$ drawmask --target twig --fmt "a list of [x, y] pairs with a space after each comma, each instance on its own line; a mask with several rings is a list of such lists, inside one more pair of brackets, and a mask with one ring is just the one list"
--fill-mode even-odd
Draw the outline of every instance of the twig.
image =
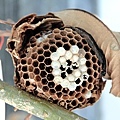
[[7, 104], [11, 105], [20, 110], [27, 111], [27, 112], [36, 116], [45, 120], [52, 120], [50, 119], [55, 120], [86, 120], [86, 119], [79, 116], [67, 110], [66, 110], [63, 108], [53, 104], [45, 100], [35, 97], [32, 95], [30, 95], [30, 94], [19, 89], [9, 85], [7, 83], [3, 82], [0, 79], [0, 99], [4, 100]]

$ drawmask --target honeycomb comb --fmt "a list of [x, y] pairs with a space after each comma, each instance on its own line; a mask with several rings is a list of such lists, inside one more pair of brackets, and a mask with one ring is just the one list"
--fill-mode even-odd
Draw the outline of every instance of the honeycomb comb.
[[47, 15], [41, 16], [37, 16], [34, 14], [27, 16], [23, 18], [14, 25], [12, 31], [12, 36], [8, 40], [7, 46], [10, 53], [13, 59], [15, 68], [15, 74], [14, 78], [16, 86], [34, 95], [45, 99], [56, 104], [65, 108], [66, 109], [71, 110], [77, 108], [82, 108], [91, 105], [96, 102], [99, 98], [106, 82], [102, 80], [102, 77], [106, 75], [106, 61], [105, 56], [103, 52], [98, 45], [90, 33], [78, 25], [75, 26], [71, 24], [66, 24], [64, 20], [59, 13], [52, 14], [54, 13], [48, 13]]

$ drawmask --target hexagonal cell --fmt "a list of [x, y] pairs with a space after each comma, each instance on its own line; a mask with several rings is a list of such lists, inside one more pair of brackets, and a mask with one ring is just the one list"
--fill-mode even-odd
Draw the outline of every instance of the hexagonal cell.
[[91, 49], [87, 46], [84, 46], [84, 50], [87, 52]]
[[49, 82], [48, 81], [46, 78], [42, 78], [42, 84], [45, 85]]
[[50, 46], [50, 51], [52, 52], [56, 52], [57, 49], [55, 45], [51, 45], [53, 46]]
[[29, 79], [29, 77], [28, 73], [23, 73], [23, 78], [25, 79]]
[[22, 71], [25, 72], [27, 71], [27, 65], [23, 65], [25, 66], [22, 66]]
[[44, 63], [40, 63], [39, 68], [41, 69], [39, 70], [44, 70], [46, 66]]
[[84, 39], [82, 39], [82, 43], [85, 44], [87, 44], [87, 41]]
[[29, 66], [28, 70], [30, 71], [28, 72], [33, 72], [34, 69], [33, 66]]
[[70, 45], [67, 43], [63, 45], [63, 46], [65, 50], [69, 50], [70, 49]]
[[34, 79], [35, 75], [33, 72], [30, 72], [29, 75], [30, 79]]
[[43, 88], [42, 88], [44, 92], [48, 92], [49, 90], [48, 86], [43, 86]]
[[92, 76], [89, 76], [88, 81], [90, 83], [92, 83], [94, 79]]
[[44, 56], [46, 57], [50, 57], [50, 54], [52, 54], [48, 51], [44, 51]]
[[93, 69], [92, 68], [88, 68], [90, 69], [87, 69], [87, 73], [90, 75], [94, 74], [93, 73]]
[[50, 89], [49, 91], [50, 95], [52, 95], [56, 93], [57, 92], [53, 89]]
[[80, 50], [83, 46], [81, 43], [82, 42], [77, 42], [77, 46], [78, 46]]
[[82, 86], [83, 87], [87, 87], [87, 83], [88, 85], [87, 81], [83, 81]]
[[49, 48], [49, 44], [43, 44], [43, 48], [44, 50], [48, 50]]
[[36, 60], [34, 61], [33, 61], [32, 65], [35, 67], [39, 66], [38, 65], [38, 61]]
[[44, 58], [43, 54], [42, 56], [41, 54], [39, 57], [38, 55], [38, 60], [39, 62], [43, 62]]
[[53, 33], [59, 33], [61, 31], [57, 28], [53, 30]]
[[49, 82], [48, 84], [49, 88], [54, 88], [55, 84], [54, 82]]
[[35, 78], [36, 81], [40, 81], [41, 79], [39, 75], [38, 74]]
[[58, 47], [62, 47], [63, 43], [60, 41], [56, 41], [56, 46]]
[[66, 37], [62, 37], [62, 42], [64, 43], [68, 42], [69, 38], [65, 36]]
[[91, 67], [91, 62], [90, 61], [86, 61], [86, 65], [87, 67]]
[[78, 99], [80, 103], [84, 102], [84, 97], [82, 96], [79, 98]]
[[62, 36], [66, 36], [67, 34], [67, 32], [63, 30], [61, 30], [60, 33]]
[[90, 53], [86, 53], [85, 56], [85, 57], [87, 60], [91, 58], [91, 54]]
[[76, 43], [77, 42], [73, 39], [70, 39], [69, 42], [71, 45], [75, 45]]
[[32, 62], [32, 58], [28, 58], [27, 61], [27, 62], [29, 66]]
[[49, 58], [46, 58], [44, 61], [44, 62], [46, 65], [50, 65], [52, 62], [53, 61]]
[[61, 35], [59, 34], [55, 34], [55, 38], [56, 40], [60, 40], [61, 39]]
[[92, 58], [93, 63], [96, 63], [97, 61], [97, 59], [94, 55]]
[[90, 90], [92, 90], [94, 87], [95, 86], [91, 83], [89, 83], [87, 88]]
[[54, 45], [55, 43], [55, 39], [51, 38], [53, 39], [49, 39], [49, 43], [50, 45]]
[[51, 66], [46, 66], [46, 70], [48, 73], [52, 73], [53, 69]]
[[50, 82], [51, 81], [54, 79], [54, 76], [51, 74], [47, 74], [47, 78]]
[[77, 41], [81, 41], [82, 37], [81, 39], [80, 35], [76, 34], [78, 35], [75, 35], [74, 37]]
[[62, 96], [62, 92], [57, 92], [56, 94], [58, 98], [61, 98]]
[[61, 91], [62, 90], [62, 86], [60, 85], [56, 85], [55, 90], [57, 91]]
[[43, 48], [38, 48], [37, 52], [38, 54], [42, 54], [43, 52]]
[[21, 59], [21, 64], [26, 64], [26, 59]]
[[76, 100], [72, 100], [71, 104], [74, 108], [75, 107], [78, 105], [78, 101]]
[[72, 33], [67, 33], [67, 37], [69, 38], [73, 38], [74, 36], [75, 35], [71, 32]]
[[37, 59], [38, 54], [36, 53], [32, 53], [31, 59], [32, 58], [33, 59]]
[[40, 73], [40, 72], [39, 68], [35, 68], [34, 71], [34, 72], [36, 75]]
[[47, 73], [45, 71], [41, 71], [40, 73], [41, 77], [46, 77]]

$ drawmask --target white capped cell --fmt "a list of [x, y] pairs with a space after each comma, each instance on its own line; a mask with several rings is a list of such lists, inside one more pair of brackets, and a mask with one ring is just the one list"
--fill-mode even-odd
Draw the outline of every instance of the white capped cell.
[[59, 47], [56, 52], [58, 52], [56, 53], [60, 55], [58, 56], [64, 56], [66, 52], [66, 51], [63, 47]]
[[76, 77], [80, 77], [81, 75], [81, 71], [79, 69], [75, 69], [77, 70], [74, 70], [72, 74]]
[[63, 80], [61, 84], [62, 87], [65, 88], [67, 87], [68, 88], [70, 84], [70, 83], [67, 79], [63, 79]]
[[80, 72], [84, 72], [88, 70], [87, 69], [86, 65], [82, 65], [78, 68], [82, 71]]
[[75, 81], [75, 79], [74, 75], [70, 74], [67, 76], [67, 77], [69, 81]]
[[73, 55], [72, 60], [71, 58], [72, 62], [77, 62], [79, 58], [78, 55]]
[[55, 76], [61, 75], [61, 70], [59, 69], [53, 69], [52, 74]]
[[79, 52], [79, 57], [83, 58], [83, 56], [84, 58], [86, 53], [84, 49], [80, 49]]
[[72, 55], [71, 51], [66, 51], [65, 56], [65, 57], [67, 60], [72, 58], [73, 53]]
[[78, 54], [79, 50], [78, 46], [77, 45], [73, 45], [73, 47], [72, 45], [70, 49], [73, 54]]
[[53, 81], [58, 84], [61, 84], [63, 81], [63, 79], [59, 76], [55, 76]]
[[89, 76], [87, 72], [83, 72], [81, 75], [80, 79], [82, 80], [86, 80], [90, 77]]
[[51, 66], [53, 67], [51, 68], [58, 69], [59, 69], [61, 65], [59, 61], [52, 61]]
[[90, 98], [92, 95], [91, 91], [89, 91], [85, 94], [85, 98]]
[[74, 91], [75, 90], [77, 86], [75, 82], [71, 82], [68, 88], [70, 91]]
[[81, 65], [85, 65], [86, 61], [86, 58], [82, 57], [84, 58], [80, 58], [79, 61], [80, 66]]
[[51, 53], [51, 57], [50, 55], [51, 60], [56, 61], [58, 60], [60, 56], [59, 55], [57, 52], [55, 52]]
[[59, 60], [61, 64], [65, 63], [66, 61], [65, 57], [60, 57]]

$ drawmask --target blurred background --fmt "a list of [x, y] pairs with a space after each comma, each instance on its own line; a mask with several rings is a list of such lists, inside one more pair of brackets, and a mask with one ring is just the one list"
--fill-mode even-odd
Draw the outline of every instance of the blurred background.
[[[10, 19], [16, 22], [17, 20], [26, 15], [31, 13], [35, 13], [39, 15], [45, 14], [49, 12], [54, 12], [59, 11], [64, 9], [73, 8], [82, 9], [94, 14], [99, 18], [113, 31], [120, 31], [120, 17], [119, 12], [120, 14], [120, 9], [119, 4], [120, 6], [120, 0], [33, 0], [0, 0], [0, 19], [1, 19], [5, 20]], [[120, 103], [120, 98], [117, 98], [113, 96], [113, 95], [109, 93], [111, 86], [111, 82], [112, 81], [108, 80], [102, 95], [99, 101], [92, 106], [83, 109], [79, 109], [72, 111], [88, 119], [89, 120], [113, 120], [111, 119], [117, 120], [119, 119]], [[5, 51], [6, 45], [6, 40], [5, 40], [1, 50], [0, 51], [0, 59], [2, 64], [3, 76], [4, 81], [8, 82], [9, 84], [13, 85], [13, 66], [10, 55]], [[5, 105], [5, 118], [1, 116], [3, 115], [4, 117], [4, 103], [2, 108], [2, 102], [0, 102], [0, 108], [2, 112], [0, 112], [0, 120], [22, 120], [26, 117], [27, 113], [22, 111], [13, 112], [14, 108], [8, 105]], [[7, 30], [11, 28], [9, 27], [4, 25], [0, 25], [0, 30]], [[34, 116], [30, 119], [33, 120], [42, 120]], [[0, 74], [2, 74], [1, 71]]]

